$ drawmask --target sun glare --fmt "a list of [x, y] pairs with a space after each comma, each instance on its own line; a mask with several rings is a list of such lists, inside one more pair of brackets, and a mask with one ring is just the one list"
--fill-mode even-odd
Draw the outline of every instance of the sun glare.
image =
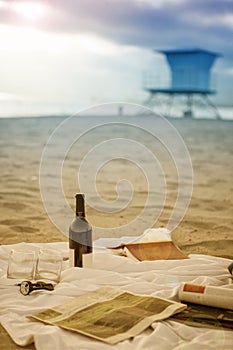
[[43, 17], [46, 12], [46, 6], [40, 2], [36, 1], [16, 1], [12, 3], [12, 9], [17, 13], [23, 17], [28, 20], [33, 21], [37, 20]]

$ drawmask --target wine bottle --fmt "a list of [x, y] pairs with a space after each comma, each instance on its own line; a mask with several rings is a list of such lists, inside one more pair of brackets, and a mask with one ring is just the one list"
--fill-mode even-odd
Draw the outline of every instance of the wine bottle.
[[85, 214], [85, 199], [83, 194], [76, 194], [76, 217], [72, 222], [69, 228], [69, 237], [70, 259], [70, 267], [91, 267], [92, 263], [92, 228], [86, 219]]

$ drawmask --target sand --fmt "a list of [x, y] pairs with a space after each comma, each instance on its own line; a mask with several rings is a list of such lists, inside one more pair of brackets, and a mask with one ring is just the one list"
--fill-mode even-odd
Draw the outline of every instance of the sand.
[[[225, 257], [233, 259], [233, 184], [232, 180], [233, 172], [233, 121], [212, 120], [172, 119], [170, 121], [181, 135], [190, 153], [193, 169], [193, 191], [189, 207], [183, 219], [172, 233], [173, 240], [184, 253], [199, 253]], [[39, 182], [39, 168], [42, 151], [52, 131], [64, 119], [56, 117], [48, 118], [28, 118], [0, 119], [0, 159], [1, 163], [0, 204], [1, 215], [0, 222], [0, 244], [11, 244], [19, 242], [43, 242], [66, 241], [67, 237], [56, 228], [48, 216], [41, 200]], [[109, 234], [104, 231], [104, 236], [111, 235], [111, 228], [130, 223], [143, 209], [147, 197], [146, 184], [146, 179], [141, 170], [136, 169], [134, 164], [120, 160], [112, 164], [108, 163], [97, 178], [97, 186], [104, 199], [111, 205], [110, 201], [116, 198], [115, 183], [121, 179], [129, 177], [134, 187], [135, 192], [129, 207], [117, 213], [101, 213], [88, 206], [87, 211], [87, 216], [92, 225], [109, 229]], [[81, 148], [71, 150], [64, 164], [64, 190], [68, 203], [73, 206], [75, 193], [78, 189], [76, 184], [77, 166], [78, 162], [75, 156], [78, 150], [79, 156], [84, 155], [90, 149], [89, 144], [90, 140], [102, 141], [106, 134], [105, 130], [101, 135], [90, 136], [85, 139]], [[167, 197], [162, 213], [153, 227], [166, 227], [176, 200], [177, 192], [177, 176], [174, 165], [164, 156], [162, 163], [167, 180]], [[137, 227], [137, 234], [143, 232], [154, 209], [153, 205], [145, 214], [142, 221]], [[2, 330], [1, 337], [6, 344], [5, 349], [17, 349], [16, 345], [11, 345], [7, 335]], [[153, 147], [154, 140], [148, 137], [146, 142]], [[128, 231], [128, 235], [134, 235], [136, 231]], [[99, 232], [94, 238], [101, 237]]]
[[[173, 239], [185, 253], [202, 253], [233, 258], [233, 207], [232, 203], [233, 185], [232, 181], [233, 169], [233, 148], [232, 144], [233, 122], [227, 121], [205, 120], [176, 120], [170, 120], [182, 137], [189, 151], [192, 160], [193, 170], [193, 192], [190, 205], [185, 216], [173, 233]], [[11, 244], [19, 242], [40, 242], [63, 241], [68, 239], [54, 225], [50, 220], [43, 205], [40, 194], [39, 181], [39, 169], [42, 152], [48, 138], [55, 127], [61, 123], [63, 118], [43, 118], [0, 119], [1, 146], [0, 151], [0, 159], [1, 163], [0, 204], [1, 215], [0, 224], [0, 244]], [[106, 201], [116, 198], [115, 185], [120, 178], [128, 178], [133, 184], [135, 193], [129, 208], [118, 213], [101, 213], [87, 206], [87, 218], [94, 226], [105, 227], [117, 227], [129, 222], [141, 212], [147, 196], [145, 178], [141, 171], [137, 171], [136, 165], [122, 161], [109, 163], [97, 178], [98, 189]], [[177, 194], [177, 177], [169, 159], [162, 162], [167, 178], [167, 197], [162, 214], [153, 227], [166, 227], [174, 205]], [[77, 162], [71, 153], [65, 163], [63, 175], [64, 191], [70, 205], [74, 205], [74, 195], [77, 190], [76, 180]], [[145, 227], [150, 213], [150, 209], [143, 218]], [[106, 134], [96, 137], [95, 143], [101, 141]], [[87, 146], [82, 153], [79, 146], [79, 156], [86, 155]], [[128, 231], [128, 235], [134, 235], [135, 231]], [[87, 145], [92, 136], [82, 144]], [[148, 141], [150, 145], [156, 142], [152, 139]], [[140, 224], [136, 234], [141, 233]], [[75, 147], [72, 153], [76, 154]]]

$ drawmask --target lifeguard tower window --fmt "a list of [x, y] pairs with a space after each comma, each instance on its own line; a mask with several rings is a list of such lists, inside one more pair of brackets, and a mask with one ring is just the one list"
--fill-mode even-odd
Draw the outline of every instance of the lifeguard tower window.
[[[159, 95], [167, 95], [170, 100], [167, 104], [169, 108], [169, 112], [171, 112], [171, 108], [174, 102], [174, 97], [180, 97], [182, 96], [186, 98], [186, 102], [184, 106], [183, 116], [189, 117], [193, 117], [193, 109], [196, 103], [194, 98], [198, 97], [203, 99], [206, 106], [212, 110], [214, 117], [220, 118], [218, 110], [208, 97], [208, 95], [216, 93], [216, 91], [210, 87], [210, 72], [216, 58], [220, 56], [220, 54], [200, 49], [182, 49], [178, 50], [161, 50], [159, 52], [165, 55], [170, 69], [171, 77], [171, 85], [168, 87], [159, 87], [152, 83], [150, 78], [150, 85], [145, 84], [144, 89], [150, 93], [148, 100], [144, 103], [152, 107], [158, 102], [156, 99]], [[165, 113], [169, 116], [169, 113]]]

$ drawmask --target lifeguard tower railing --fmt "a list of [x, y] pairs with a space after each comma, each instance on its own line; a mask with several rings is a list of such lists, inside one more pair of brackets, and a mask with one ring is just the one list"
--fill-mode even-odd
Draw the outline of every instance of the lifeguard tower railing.
[[187, 50], [171, 50], [159, 51], [166, 56], [170, 71], [170, 75], [169, 79], [165, 80], [158, 74], [148, 72], [144, 74], [143, 83], [143, 89], [149, 92], [149, 96], [145, 103], [147, 105], [151, 108], [165, 106], [165, 110], [164, 114], [169, 117], [172, 113], [172, 108], [175, 104], [181, 108], [183, 107], [182, 115], [186, 117], [194, 117], [194, 108], [198, 109], [198, 106], [205, 107], [210, 111], [215, 118], [221, 118], [217, 108], [207, 95], [216, 94], [216, 83], [210, 73], [211, 68], [215, 60], [220, 55], [215, 53], [199, 49], [189, 49]]

